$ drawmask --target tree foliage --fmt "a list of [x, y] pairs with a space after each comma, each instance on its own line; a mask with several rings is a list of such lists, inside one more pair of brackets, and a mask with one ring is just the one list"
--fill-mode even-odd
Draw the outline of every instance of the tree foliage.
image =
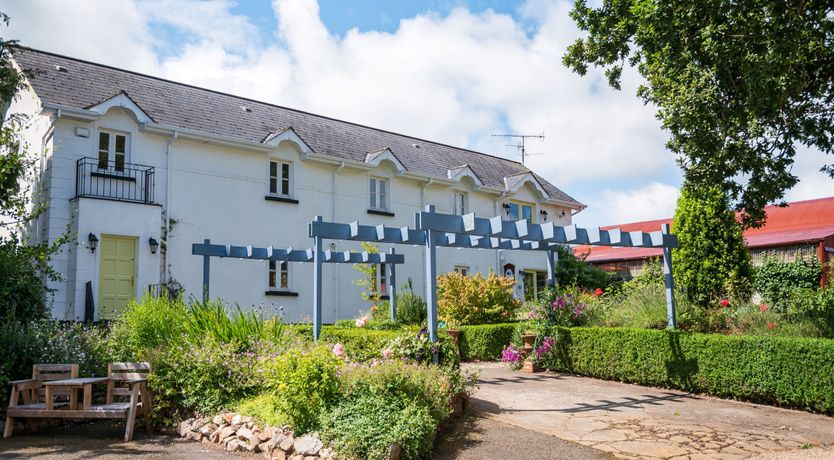
[[[24, 114], [9, 113], [0, 118], [0, 321], [29, 321], [44, 316], [48, 292], [46, 279], [57, 280], [61, 276], [48, 265], [51, 255], [58, 251], [68, 237], [68, 232], [53, 241], [30, 244], [23, 229], [45, 209], [45, 203], [35, 187], [36, 157], [29, 153], [21, 132], [28, 120]], [[17, 50], [17, 41], [0, 39], [0, 106], [7, 107], [13, 102], [24, 85], [27, 74], [14, 66], [12, 60]], [[0, 11], [0, 19], [8, 25], [9, 17]]]
[[797, 289], [814, 289], [819, 287], [822, 274], [822, 267], [817, 257], [811, 257], [804, 261], [797, 253], [795, 260], [789, 262], [780, 260], [774, 257], [765, 255], [763, 264], [755, 270], [754, 281], [753, 285], [755, 289], [770, 306], [781, 310], [791, 303], [792, 292]]
[[750, 298], [752, 271], [749, 253], [745, 245], [741, 227], [734, 212], [729, 209], [729, 199], [717, 186], [699, 190], [684, 184], [678, 203], [672, 226], [679, 239], [680, 247], [673, 251], [673, 267], [675, 280], [687, 293], [690, 299], [698, 305], [705, 306], [720, 297], [729, 297], [745, 301]]
[[606, 272], [599, 268], [586, 262], [585, 260], [589, 254], [583, 254], [576, 256], [569, 246], [559, 246], [557, 249], [558, 259], [556, 273], [557, 282], [559, 286], [563, 286], [578, 287], [584, 289], [590, 290], [607, 287], [610, 280], [609, 276]]
[[[604, 0], [599, 8], [589, 8], [585, 0], [577, 0], [571, 14], [579, 28], [589, 34], [570, 45], [562, 63], [583, 76], [591, 65], [604, 68], [610, 86], [619, 89], [624, 65], [634, 66], [647, 81], [637, 89], [639, 98], [658, 107], [657, 117], [672, 136], [667, 145], [677, 156], [689, 183], [700, 188], [720, 184], [734, 202], [745, 227], [763, 224], [765, 204], [782, 201], [785, 192], [799, 181], [790, 171], [798, 146], [805, 145], [831, 154], [834, 137], [834, 6], [829, 0], [792, 1], [776, 0]], [[822, 170], [834, 178], [834, 164], [823, 166]]]

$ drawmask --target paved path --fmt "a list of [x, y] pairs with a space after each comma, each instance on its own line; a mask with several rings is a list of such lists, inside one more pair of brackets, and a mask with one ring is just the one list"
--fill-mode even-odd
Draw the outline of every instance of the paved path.
[[506, 459], [545, 460], [558, 459], [585, 460], [603, 460], [612, 458], [611, 454], [566, 441], [554, 436], [503, 423], [491, 417], [484, 417], [471, 413], [465, 418], [458, 421], [447, 431], [441, 433], [436, 442], [432, 456], [433, 460], [465, 460]]
[[[834, 458], [834, 450], [829, 449], [834, 441], [834, 418], [804, 412], [693, 395], [687, 393], [551, 373], [529, 374], [509, 371], [498, 363], [478, 363], [465, 366], [481, 370], [480, 387], [472, 403], [473, 409], [498, 421], [551, 435], [625, 458], [666, 458], [685, 459], [718, 458], [726, 459], [755, 457], [759, 454], [791, 451], [792, 458]], [[801, 450], [817, 446], [822, 449]]]
[[140, 458], [145, 459], [172, 459], [207, 460], [261, 458], [242, 454], [225, 452], [210, 444], [198, 443], [171, 436], [157, 434], [147, 435], [142, 428], [137, 430], [132, 441], [124, 443], [124, 422], [101, 421], [49, 427], [35, 433], [25, 433], [6, 439], [0, 439], [0, 459], [11, 459], [39, 458], [68, 460]]

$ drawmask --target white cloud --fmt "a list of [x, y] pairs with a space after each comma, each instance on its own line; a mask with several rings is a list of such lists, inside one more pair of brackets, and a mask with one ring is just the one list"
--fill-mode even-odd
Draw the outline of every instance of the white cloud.
[[574, 219], [576, 225], [597, 226], [619, 224], [656, 219], [669, 218], [673, 216], [679, 194], [679, 188], [675, 186], [658, 182], [652, 182], [645, 186], [633, 189], [621, 190], [614, 190], [608, 189], [601, 191], [600, 196], [590, 203], [588, 209], [578, 214]]
[[[270, 34], [261, 33], [250, 18], [233, 13], [231, 0], [194, 1], [132, 0], [60, 2], [43, 0], [0, 2], [0, 10], [10, 13], [13, 23], [8, 35], [22, 39], [24, 44], [313, 112], [513, 158], [517, 152], [489, 134], [506, 130], [547, 134], [544, 143], [532, 142], [528, 151], [547, 153], [529, 158], [528, 165], [561, 188], [586, 200], [591, 207], [576, 218], [600, 218], [599, 224], [671, 215], [678, 176], [652, 107], [646, 107], [634, 94], [641, 79], [631, 68], [624, 71], [622, 92], [609, 89], [601, 73], [593, 69], [584, 78], [572, 73], [560, 63], [565, 49], [579, 34], [568, 14], [572, 2], [553, 0], [530, 0], [520, 9], [521, 21], [489, 10], [477, 14], [460, 7], [445, 15], [428, 13], [401, 20], [395, 33], [351, 30], [339, 37], [329, 32], [321, 20], [316, 0], [272, 0], [279, 28]], [[791, 197], [832, 193], [815, 169], [801, 167], [804, 183], [789, 193]]]

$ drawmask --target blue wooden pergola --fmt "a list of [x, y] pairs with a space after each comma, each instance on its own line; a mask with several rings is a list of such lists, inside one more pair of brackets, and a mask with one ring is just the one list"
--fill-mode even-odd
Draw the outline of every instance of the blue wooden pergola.
[[311, 248], [303, 249], [264, 247], [243, 246], [212, 244], [210, 239], [205, 239], [203, 243], [193, 243], [192, 248], [192, 254], [203, 256], [203, 301], [209, 300], [211, 258], [234, 258], [252, 260], [266, 260], [305, 263], [313, 262], [315, 267], [314, 272], [317, 287], [314, 293], [314, 300], [320, 308], [314, 309], [314, 335], [317, 341], [319, 335], [321, 323], [321, 263], [344, 264], [352, 264], [361, 263], [378, 265], [383, 264], [387, 266], [389, 276], [388, 289], [390, 312], [393, 321], [396, 317], [396, 265], [404, 264], [404, 255], [396, 253], [393, 247], [389, 253], [375, 253], [346, 251], [338, 252]]
[[508, 221], [499, 216], [488, 218], [477, 217], [474, 213], [461, 216], [436, 213], [434, 206], [426, 206], [423, 212], [415, 213], [414, 228], [361, 225], [357, 222], [347, 223], [324, 222], [321, 216], [317, 216], [309, 225], [309, 236], [313, 238], [312, 259], [314, 266], [314, 292], [313, 299], [314, 337], [319, 337], [322, 302], [322, 287], [321, 264], [326, 262], [327, 255], [323, 248], [326, 239], [392, 244], [424, 245], [426, 256], [426, 298], [429, 334], [432, 341], [437, 341], [437, 302], [436, 291], [437, 261], [436, 252], [438, 247], [540, 251], [546, 256], [549, 284], [555, 284], [557, 257], [556, 249], [560, 245], [585, 245], [631, 247], [662, 248], [665, 279], [668, 327], [676, 328], [674, 290], [671, 262], [671, 249], [678, 247], [677, 236], [670, 234], [669, 224], [664, 224], [658, 232], [645, 233], [641, 231], [625, 232], [618, 229], [581, 228], [574, 225], [560, 226], [553, 223], [533, 224], [526, 220]]

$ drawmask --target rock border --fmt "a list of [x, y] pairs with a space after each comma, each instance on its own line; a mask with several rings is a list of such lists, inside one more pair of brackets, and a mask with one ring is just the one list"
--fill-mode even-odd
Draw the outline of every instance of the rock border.
[[193, 417], [180, 422], [177, 429], [178, 435], [191, 441], [215, 444], [227, 451], [234, 452], [262, 453], [267, 460], [332, 460], [336, 458], [333, 450], [325, 446], [316, 433], [311, 433], [297, 438], [288, 427], [259, 426], [252, 417], [231, 413], [224, 413], [211, 417]]

